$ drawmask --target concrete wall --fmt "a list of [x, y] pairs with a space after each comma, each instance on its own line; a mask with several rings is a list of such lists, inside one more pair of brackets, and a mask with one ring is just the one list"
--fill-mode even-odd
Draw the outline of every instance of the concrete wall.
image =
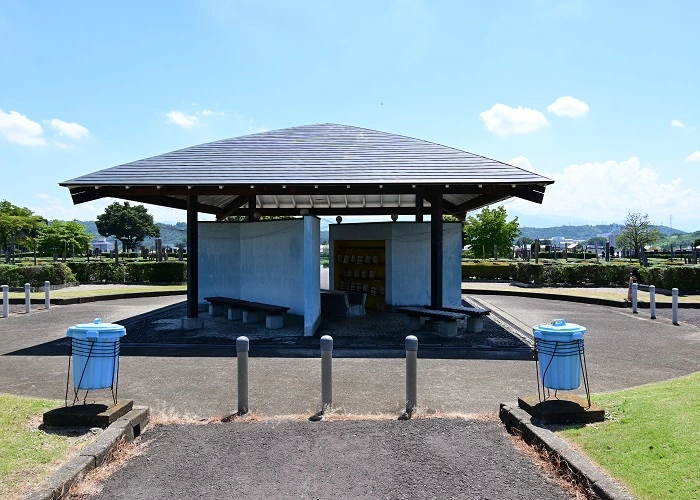
[[320, 283], [319, 270], [320, 220], [308, 215], [302, 219], [263, 221], [251, 223], [221, 223], [199, 222], [199, 263], [200, 269], [199, 302], [206, 296], [219, 295], [290, 307], [290, 313], [305, 316], [305, 334], [312, 335], [320, 315]]
[[[394, 223], [343, 224], [329, 226], [329, 242], [331, 249], [331, 256], [335, 255], [335, 240], [385, 240], [386, 256], [385, 283], [386, 287], [385, 298], [387, 304], [393, 306], [430, 304], [430, 254], [431, 250], [430, 240], [431, 234], [430, 223], [398, 222]], [[443, 223], [443, 306], [459, 306], [461, 302], [461, 225], [457, 223]], [[333, 288], [335, 259], [331, 257], [330, 264], [331, 289]]]

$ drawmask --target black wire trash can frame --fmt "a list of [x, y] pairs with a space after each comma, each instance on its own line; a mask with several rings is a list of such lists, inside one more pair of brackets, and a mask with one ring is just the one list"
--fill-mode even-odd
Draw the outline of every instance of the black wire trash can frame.
[[126, 334], [125, 328], [120, 325], [104, 323], [98, 318], [91, 324], [85, 324], [77, 325], [68, 329], [67, 336], [72, 337], [68, 363], [68, 373], [66, 381], [65, 406], [68, 406], [68, 400], [71, 372], [71, 361], [73, 365], [73, 396], [72, 405], [76, 404], [80, 398], [80, 390], [86, 390], [82, 401], [85, 405], [90, 390], [110, 389], [114, 403], [117, 404], [118, 392], [118, 381], [120, 338]]
[[568, 324], [562, 319], [558, 319], [549, 324], [539, 325], [533, 328], [535, 339], [535, 356], [538, 384], [538, 396], [540, 403], [552, 397], [550, 389], [554, 390], [555, 399], [559, 390], [570, 390], [578, 388], [583, 380], [588, 406], [591, 408], [590, 391], [583, 338], [586, 329], [580, 325]]

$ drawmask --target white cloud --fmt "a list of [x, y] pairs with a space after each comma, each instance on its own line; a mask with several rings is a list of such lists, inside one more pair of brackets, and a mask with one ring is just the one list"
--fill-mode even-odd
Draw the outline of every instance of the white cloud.
[[670, 125], [673, 127], [677, 127], [681, 128], [685, 127], [685, 124], [679, 120], [675, 119], [673, 120], [672, 120]]
[[201, 110], [200, 115], [205, 116], [210, 116], [214, 114], [214, 112], [213, 111], [209, 109], [206, 109], [202, 111]]
[[538, 173], [533, 167], [530, 161], [526, 156], [520, 155], [506, 162], [506, 163], [525, 170], [531, 172]]
[[87, 128], [75, 122], [68, 122], [55, 118], [46, 121], [58, 136], [64, 136], [75, 139], [89, 136], [89, 132]]
[[695, 151], [688, 156], [686, 157], [686, 161], [689, 162], [700, 162], [700, 151]]
[[520, 106], [515, 108], [502, 104], [498, 103], [488, 110], [480, 113], [480, 117], [485, 124], [488, 130], [502, 136], [513, 134], [522, 134], [534, 131], [548, 125], [547, 119], [540, 111]]
[[530, 215], [568, 217], [579, 220], [584, 219], [592, 221], [621, 221], [630, 212], [648, 213], [652, 221], [666, 220], [671, 212], [677, 220], [697, 218], [695, 212], [700, 193], [688, 186], [693, 185], [680, 178], [672, 179], [664, 179], [659, 172], [650, 167], [643, 167], [636, 156], [623, 161], [613, 160], [570, 165], [560, 172], [543, 174], [556, 182], [547, 187], [542, 205], [520, 200], [508, 204], [508, 211]]
[[590, 109], [587, 103], [571, 96], [564, 96], [557, 99], [547, 107], [548, 111], [558, 116], [563, 116], [573, 118], [578, 118], [584, 116]]
[[166, 114], [167, 119], [168, 117], [167, 123], [169, 123], [181, 126], [185, 128], [191, 127], [198, 123], [199, 120], [197, 116], [191, 115], [187, 115], [179, 111], [172, 111]]
[[0, 133], [7, 141], [27, 146], [41, 146], [46, 145], [46, 141], [43, 136], [44, 131], [40, 124], [15, 111], [11, 111], [5, 114], [0, 108]]

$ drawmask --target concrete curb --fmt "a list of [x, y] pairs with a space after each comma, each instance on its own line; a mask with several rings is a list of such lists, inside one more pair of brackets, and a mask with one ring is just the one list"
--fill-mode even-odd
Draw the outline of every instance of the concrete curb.
[[79, 454], [63, 465], [33, 491], [25, 496], [24, 500], [55, 500], [62, 499], [69, 491], [72, 485], [81, 480], [87, 473], [103, 464], [108, 459], [110, 454], [122, 440], [130, 442], [140, 435], [150, 418], [150, 407], [135, 406], [132, 410], [111, 424], [90, 444], [83, 449]]
[[518, 407], [517, 403], [501, 403], [499, 416], [509, 433], [518, 432], [528, 444], [544, 448], [553, 460], [572, 473], [588, 492], [592, 491], [603, 500], [635, 500], [633, 496], [623, 488], [600, 468], [572, 448], [563, 440], [551, 431], [532, 423], [530, 414]]

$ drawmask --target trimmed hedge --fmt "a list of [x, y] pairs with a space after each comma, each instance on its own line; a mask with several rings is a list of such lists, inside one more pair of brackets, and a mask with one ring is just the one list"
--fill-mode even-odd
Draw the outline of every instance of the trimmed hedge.
[[609, 264], [584, 264], [580, 263], [564, 264], [552, 264], [548, 265], [524, 262], [510, 264], [510, 270], [511, 278], [519, 282], [549, 285], [556, 285], [560, 284], [577, 285], [584, 284], [602, 286], [623, 286], [628, 284], [631, 272], [636, 274], [636, 267], [631, 265]]
[[639, 282], [645, 284], [654, 285], [658, 288], [668, 289], [677, 288], [684, 291], [700, 291], [700, 266], [696, 265], [690, 266], [661, 266], [643, 267], [639, 269]]
[[466, 280], [475, 278], [478, 279], [495, 279], [510, 280], [510, 271], [508, 263], [504, 262], [478, 262], [470, 262], [462, 263], [462, 279]]
[[12, 287], [23, 287], [25, 283], [29, 283], [33, 287], [42, 287], [45, 281], [49, 281], [52, 284], [63, 284], [77, 281], [76, 278], [70, 268], [62, 263], [55, 263], [50, 265], [34, 266], [4, 265], [0, 265], [0, 284]]
[[129, 283], [138, 282], [165, 283], [181, 283], [187, 281], [186, 272], [187, 266], [185, 261], [159, 262], [134, 262], [119, 264], [109, 261], [92, 261], [88, 262], [72, 262], [68, 264], [75, 274], [77, 281], [84, 283], [97, 282]]

